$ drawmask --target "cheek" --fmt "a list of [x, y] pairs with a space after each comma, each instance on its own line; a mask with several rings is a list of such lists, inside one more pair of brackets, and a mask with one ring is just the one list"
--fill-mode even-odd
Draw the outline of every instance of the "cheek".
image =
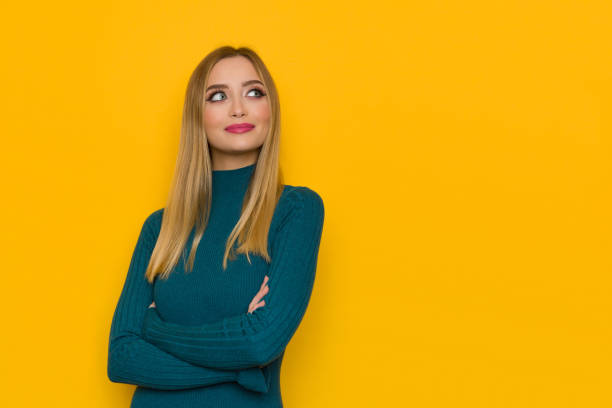
[[219, 125], [222, 121], [222, 116], [218, 110], [213, 107], [207, 106], [204, 109], [204, 115], [203, 113], [205, 128], [207, 128]]
[[270, 110], [269, 104], [264, 103], [259, 106], [257, 110], [257, 117], [262, 121], [268, 121], [271, 115]]

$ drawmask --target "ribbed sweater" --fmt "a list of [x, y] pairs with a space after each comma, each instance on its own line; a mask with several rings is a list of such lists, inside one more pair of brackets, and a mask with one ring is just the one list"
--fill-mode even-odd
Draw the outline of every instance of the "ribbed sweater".
[[[317, 193], [308, 187], [286, 185], [275, 209], [268, 236], [269, 264], [259, 255], [249, 254], [250, 264], [245, 254], [237, 254], [235, 261], [228, 258], [227, 270], [221, 268], [227, 238], [240, 217], [242, 202], [256, 165], [252, 164], [238, 169], [212, 171], [212, 200], [208, 224], [196, 252], [194, 269], [186, 273], [183, 259], [187, 259], [196, 229], [192, 230], [183, 254], [167, 280], [156, 278], [151, 285], [144, 276], [160, 231], [164, 208], [158, 209], [146, 217], [132, 255], [126, 278], [111, 323], [108, 353], [108, 376], [111, 381], [136, 385], [130, 408], [161, 408], [282, 407], [280, 372], [285, 349], [304, 316], [313, 288], [324, 217], [323, 201]], [[269, 291], [263, 298], [265, 305], [248, 314], [248, 306], [262, 285], [265, 275]], [[148, 308], [154, 300], [155, 307]]]

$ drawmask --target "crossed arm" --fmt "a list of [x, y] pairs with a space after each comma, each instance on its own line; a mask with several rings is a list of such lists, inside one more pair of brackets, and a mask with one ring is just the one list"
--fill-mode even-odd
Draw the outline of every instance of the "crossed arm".
[[163, 321], [155, 308], [148, 308], [145, 313], [142, 330], [143, 336], [146, 340], [184, 361], [203, 367], [234, 370], [266, 365], [277, 358], [282, 353], [297, 329], [305, 313], [313, 287], [324, 217], [323, 202], [317, 193], [305, 187], [298, 187], [291, 192], [291, 207], [284, 215], [271, 245], [272, 259], [268, 272], [269, 279], [265, 305], [249, 313], [232, 316], [212, 323], [194, 326], [189, 326]]
[[112, 381], [168, 390], [184, 389], [234, 381], [253, 391], [267, 392], [269, 386], [260, 367], [268, 364], [282, 354], [304, 316], [313, 287], [324, 216], [323, 202], [318, 194], [305, 187], [298, 187], [291, 191], [291, 205], [281, 220], [271, 246], [272, 261], [268, 271], [269, 279], [265, 305], [251, 312], [226, 318], [216, 322], [195, 326], [186, 326], [163, 321], [155, 308], [148, 307], [153, 300], [152, 287], [146, 280], [144, 274], [160, 229], [161, 216], [158, 211], [148, 217], [142, 228], [113, 318], [109, 340], [108, 375]]
[[146, 310], [152, 299], [152, 286], [145, 278], [144, 274], [159, 232], [160, 216], [159, 210], [147, 218], [143, 226], [134, 251], [120, 297], [113, 316], [109, 340], [107, 374], [111, 381], [131, 384], [163, 390], [178, 390], [229, 382], [236, 382], [248, 389], [259, 392], [268, 392], [268, 385], [260, 367], [246, 365], [239, 370], [227, 370], [211, 368], [196, 365], [181, 359], [161, 349], [143, 338], [142, 328]]

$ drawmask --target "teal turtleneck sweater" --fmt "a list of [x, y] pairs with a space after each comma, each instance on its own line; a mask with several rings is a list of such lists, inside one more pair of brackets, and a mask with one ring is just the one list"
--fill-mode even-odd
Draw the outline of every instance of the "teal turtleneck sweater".
[[[308, 187], [286, 185], [274, 213], [268, 237], [269, 264], [260, 256], [249, 254], [251, 265], [243, 253], [221, 269], [226, 240], [240, 216], [242, 201], [256, 164], [236, 169], [212, 171], [212, 201], [209, 221], [196, 253], [194, 269], [186, 273], [181, 259], [167, 280], [156, 278], [153, 284], [148, 283], [144, 275], [161, 227], [163, 208], [152, 213], [144, 221], [111, 324], [108, 354], [108, 375], [111, 381], [137, 385], [132, 398], [131, 408], [161, 408], [282, 407], [280, 372], [284, 351], [304, 316], [312, 292], [323, 225], [324, 209], [321, 197]], [[248, 314], [248, 305], [260, 288], [265, 276], [269, 277], [268, 283], [269, 291], [263, 298], [265, 305]], [[186, 260], [194, 234], [193, 229], [184, 251]], [[155, 307], [148, 307], [155, 300]]]

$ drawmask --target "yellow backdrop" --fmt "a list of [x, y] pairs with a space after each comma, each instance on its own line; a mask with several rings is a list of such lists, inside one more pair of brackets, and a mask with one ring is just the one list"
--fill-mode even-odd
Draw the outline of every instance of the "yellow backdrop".
[[445, 1], [391, 2], [177, 1], [106, 1], [17, 2], [0, 12], [2, 101], [2, 288], [2, 406], [53, 407], [127, 407], [135, 386], [111, 383], [106, 376], [109, 327], [140, 227], [147, 214], [164, 205], [176, 157], [184, 92], [190, 73], [207, 53], [220, 45], [249, 46], [262, 55], [278, 85], [282, 107], [282, 164], [288, 184], [310, 186], [324, 198], [326, 216], [316, 281], [308, 312], [286, 351], [282, 372], [282, 392], [286, 407], [611, 407], [611, 263], [612, 9], [608, 1]]

